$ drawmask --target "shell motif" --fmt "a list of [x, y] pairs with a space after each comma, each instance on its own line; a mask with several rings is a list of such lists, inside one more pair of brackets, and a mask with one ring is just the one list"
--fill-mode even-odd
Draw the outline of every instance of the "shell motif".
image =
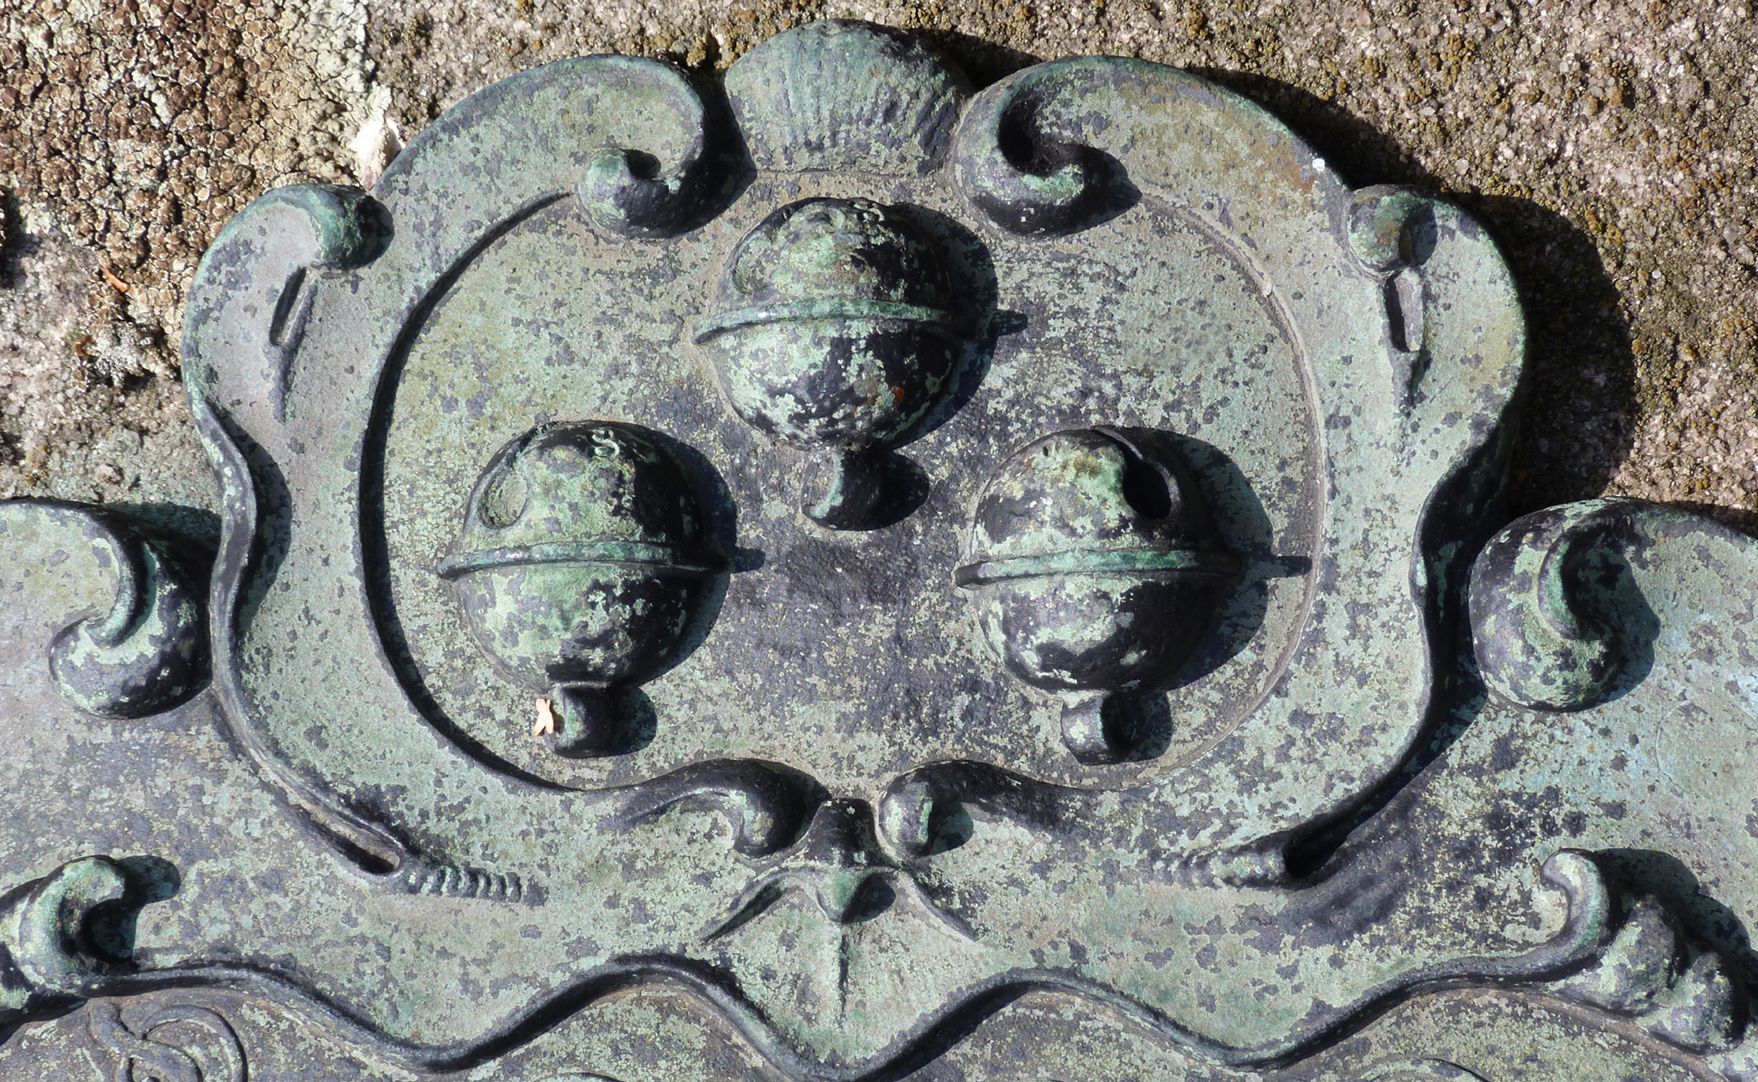
[[854, 21], [824, 21], [802, 26], [773, 37], [731, 65], [724, 82], [751, 157], [760, 170], [853, 170], [882, 173], [927, 173], [935, 167], [971, 88], [964, 74], [916, 40], [888, 29]]

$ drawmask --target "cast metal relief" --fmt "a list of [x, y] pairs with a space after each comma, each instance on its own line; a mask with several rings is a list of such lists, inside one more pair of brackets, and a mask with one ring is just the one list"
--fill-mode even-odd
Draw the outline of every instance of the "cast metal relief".
[[1756, 543], [1699, 517], [1628, 501], [1578, 503], [1508, 522], [1498, 502], [1524, 358], [1520, 305], [1494, 244], [1460, 209], [1398, 188], [1356, 188], [1256, 105], [1185, 72], [1109, 57], [1041, 63], [980, 91], [911, 35], [830, 21], [785, 32], [737, 62], [712, 92], [657, 62], [598, 56], [540, 67], [479, 92], [421, 133], [370, 192], [308, 185], [270, 191], [225, 228], [198, 269], [183, 342], [190, 401], [224, 496], [217, 552], [99, 509], [26, 500], [0, 504], [0, 715], [9, 737], [0, 932], [0, 1065], [14, 1078], [996, 1078], [1272, 1080], [1758, 1079], [1745, 985], [1757, 797], [1747, 777], [1758, 709]]

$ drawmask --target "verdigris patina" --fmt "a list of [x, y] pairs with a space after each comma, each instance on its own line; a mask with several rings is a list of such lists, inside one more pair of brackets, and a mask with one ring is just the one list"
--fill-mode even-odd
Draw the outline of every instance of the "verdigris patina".
[[1508, 523], [1497, 502], [1523, 362], [1520, 306], [1492, 242], [1457, 208], [1398, 189], [1355, 188], [1252, 103], [1183, 72], [1114, 58], [1043, 63], [978, 92], [920, 40], [865, 24], [826, 22], [783, 33], [732, 66], [722, 95], [658, 63], [603, 56], [549, 65], [481, 91], [419, 136], [370, 192], [303, 186], [272, 191], [226, 227], [200, 266], [183, 345], [191, 402], [225, 496], [218, 553], [90, 507], [0, 503], [0, 720], [9, 735], [0, 836], [10, 890], [0, 901], [0, 1075], [24, 1079], [713, 1079], [1758, 1080], [1744, 920], [1757, 911], [1758, 546], [1703, 519], [1635, 502], [1572, 504]]

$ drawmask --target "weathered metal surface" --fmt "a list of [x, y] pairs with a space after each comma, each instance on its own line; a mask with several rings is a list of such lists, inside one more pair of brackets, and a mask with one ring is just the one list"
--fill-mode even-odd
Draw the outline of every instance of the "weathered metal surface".
[[1354, 189], [1269, 115], [1190, 74], [1118, 59], [1041, 64], [979, 92], [916, 39], [860, 24], [819, 23], [780, 35], [729, 70], [724, 101], [659, 63], [595, 57], [535, 69], [469, 98], [412, 143], [371, 193], [305, 186], [268, 194], [223, 231], [197, 273], [184, 348], [192, 405], [226, 498], [220, 551], [209, 554], [84, 507], [0, 504], [0, 718], [10, 738], [0, 841], [11, 891], [0, 902], [0, 1072], [9, 1078], [1006, 1078], [1296, 1080], [1758, 1078], [1748, 1007], [1758, 693], [1754, 542], [1695, 517], [1629, 502], [1575, 504], [1506, 524], [1496, 499], [1523, 359], [1519, 305], [1492, 242], [1457, 208], [1398, 189]]

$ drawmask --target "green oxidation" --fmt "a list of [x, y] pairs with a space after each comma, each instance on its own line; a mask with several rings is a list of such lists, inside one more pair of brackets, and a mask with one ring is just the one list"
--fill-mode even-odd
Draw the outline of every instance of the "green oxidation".
[[40, 880], [23, 885], [0, 909], [0, 936], [6, 946], [9, 965], [0, 976], [0, 1012], [19, 1017], [35, 1006], [70, 1003], [99, 985], [106, 972], [127, 959], [107, 956], [95, 941], [94, 926], [104, 907], [115, 907], [125, 899], [129, 880], [115, 861], [104, 857], [86, 857], [67, 863]]
[[836, 528], [868, 527], [886, 499], [883, 470], [874, 462], [859, 472], [851, 456], [903, 442], [938, 402], [962, 353], [957, 331], [967, 320], [954, 312], [955, 296], [943, 254], [897, 209], [866, 199], [817, 198], [798, 201], [777, 209], [743, 237], [728, 258], [711, 312], [699, 324], [696, 337], [713, 355], [721, 387], [735, 413], [747, 423], [780, 441], [841, 456], [830, 486], [806, 512], [814, 521]]
[[[976, 94], [917, 38], [829, 22], [779, 35], [728, 73], [736, 132], [671, 68], [613, 57], [562, 61], [483, 90], [417, 137], [371, 193], [295, 186], [256, 202], [222, 233], [195, 278], [184, 349], [192, 403], [226, 498], [203, 636], [162, 597], [169, 570], [125, 528], [58, 505], [0, 506], [0, 720], [8, 726], [0, 1025], [53, 1014], [90, 994], [161, 1007], [195, 994], [237, 1031], [255, 1078], [864, 1078], [913, 1069], [966, 1076], [1232, 1080], [1754, 1078], [1739, 923], [1758, 911], [1747, 764], [1758, 751], [1758, 554], [1751, 539], [1638, 503], [1590, 503], [1501, 526], [1495, 500], [1523, 351], [1520, 309], [1491, 240], [1455, 207], [1394, 189], [1358, 190], [1260, 108], [1185, 72], [1101, 57], [1041, 64]], [[137, 659], [213, 654], [213, 689], [139, 715], [91, 709], [51, 657], [59, 641], [112, 697], [136, 672], [104, 656], [113, 639]], [[881, 454], [920, 491], [890, 522], [826, 530], [798, 506], [808, 467], [793, 447], [838, 466], [831, 492], [853, 502]], [[90, 1074], [89, 1010], [31, 1022], [0, 1046], [6, 1078]], [[560, 705], [559, 738], [602, 754], [569, 759], [530, 735], [536, 696]], [[756, 172], [727, 187], [709, 148], [740, 142]], [[112, 1035], [152, 1029], [125, 1011]]]
[[534, 692], [549, 692], [561, 708], [563, 730], [557, 747], [575, 749], [593, 741], [605, 708], [579, 690], [624, 687], [646, 681], [672, 659], [701, 603], [705, 578], [723, 565], [706, 540], [696, 498], [679, 465], [650, 432], [633, 425], [599, 422], [542, 425], [506, 444], [486, 466], [473, 491], [456, 548], [435, 567], [450, 586], [482, 652]]
[[119, 579], [116, 601], [101, 623], [85, 622], [67, 631], [56, 644], [51, 660], [55, 675], [69, 701], [90, 714], [133, 718], [158, 712], [195, 694], [207, 678], [204, 613], [189, 584], [147, 543], [124, 548], [121, 543], [113, 553]]
[[987, 560], [1029, 559], [1077, 550], [1091, 553], [1096, 565], [1122, 556], [1189, 552], [1204, 530], [1203, 513], [1165, 465], [1147, 459], [1118, 435], [1098, 430], [1051, 434], [1014, 452], [985, 490], [973, 521], [969, 549]]
[[459, 545], [460, 555], [490, 548], [526, 547], [559, 542], [585, 544], [616, 542], [678, 549], [701, 544], [700, 516], [677, 465], [652, 438], [634, 426], [612, 423], [551, 424], [539, 426], [501, 449], [484, 470], [469, 507]]
[[[956, 350], [933, 330], [923, 330], [920, 324], [887, 318], [871, 319], [840, 318], [747, 326], [734, 331], [739, 341], [720, 345], [730, 356], [721, 371], [728, 400], [741, 417], [758, 430], [806, 448], [859, 449], [881, 443], [905, 432], [932, 406], [932, 397], [943, 386]], [[900, 370], [891, 360], [902, 341], [912, 357], [929, 362], [928, 371]], [[908, 385], [920, 375], [919, 392]], [[821, 398], [817, 393], [828, 385], [831, 393]]]
[[633, 541], [600, 541], [548, 543], [509, 546], [453, 555], [441, 560], [436, 569], [443, 578], [455, 578], [483, 569], [526, 565], [589, 564], [625, 565], [636, 568], [652, 568], [687, 573], [706, 573], [718, 570], [717, 566], [672, 545]]
[[1063, 741], [1079, 760], [1090, 763], [1113, 761], [1141, 752], [1130, 739], [1106, 735], [1102, 696], [1167, 682], [1207, 630], [1239, 564], [1221, 549], [1208, 511], [1184, 468], [1162, 447], [1145, 447], [1118, 430], [1056, 432], [1020, 448], [1005, 461], [982, 495], [973, 518], [966, 563], [955, 572], [954, 581], [972, 593], [978, 622], [992, 651], [1015, 677], [1040, 690], [1081, 693], [1063, 702]]
[[1423, 212], [1422, 198], [1407, 190], [1377, 187], [1364, 189], [1356, 195], [1350, 210], [1349, 234], [1352, 246], [1363, 263], [1375, 271], [1384, 272], [1413, 261], [1413, 239], [1409, 226], [1412, 220]]
[[[1317, 316], [1377, 302], [1377, 290], [1344, 274], [1332, 299], [1284, 283], [1266, 294], [1260, 274], [1298, 280], [1339, 253], [1327, 204], [1272, 175], [1222, 162], [1177, 164], [1183, 143], [1151, 133], [1121, 157], [1143, 183], [1163, 169], [1194, 171], [1138, 207], [1061, 241], [1025, 244], [1000, 239], [931, 169], [904, 188], [821, 172], [808, 177], [823, 196], [921, 207], [936, 230], [926, 250], [971, 276], [961, 294], [920, 306], [958, 313], [995, 341], [943, 423], [909, 444], [941, 493], [895, 527], [856, 542], [826, 543], [792, 506], [796, 465], [746, 436], [703, 371], [726, 334], [693, 351], [688, 337], [741, 238], [803, 195], [795, 178], [761, 176], [699, 236], [653, 246], [607, 242], [558, 201], [470, 256], [492, 225], [473, 193], [491, 183], [506, 207], [528, 207], [575, 186], [580, 152], [610, 136], [575, 130], [589, 116], [647, 147], [672, 137], [650, 114], [567, 104], [562, 86], [594, 103], [591, 67], [571, 67], [506, 87], [406, 155], [379, 187], [398, 239], [346, 289], [320, 294], [292, 373], [286, 428], [255, 408], [247, 368], [205, 369], [194, 393], [270, 454], [300, 463], [284, 505], [264, 501], [258, 530], [286, 540], [270, 580], [248, 570], [233, 627], [241, 707], [287, 756], [409, 828], [432, 851], [540, 880], [548, 913], [570, 913], [492, 967], [554, 981], [594, 959], [694, 943], [755, 874], [688, 805], [639, 830], [616, 830], [591, 793], [551, 798], [487, 783], [481, 763], [431, 754], [431, 731], [398, 688], [334, 667], [335, 657], [373, 657], [375, 644], [330, 612], [358, 611], [353, 537], [383, 532], [395, 625], [438, 715], [525, 770], [571, 785], [637, 784], [679, 764], [732, 756], [781, 763], [870, 802], [901, 769], [961, 755], [1070, 787], [1072, 822], [1114, 823], [1079, 862], [1046, 858], [1065, 846], [1003, 821], [955, 846], [957, 805], [935, 818], [951, 907], [970, 932], [936, 931], [932, 953], [902, 950], [926, 919], [909, 900], [826, 939], [816, 907], [796, 917], [794, 893], [691, 957], [715, 959], [805, 1055], [858, 1063], [1000, 972], [1062, 971], [1178, 1013], [1210, 1037], [1246, 1046], [1285, 1037], [1314, 1003], [1304, 984], [1267, 995], [1250, 1011], [1192, 998], [1209, 980], [1236, 981], [1244, 956], [1202, 954], [1201, 936], [1131, 916], [1171, 887], [1118, 892], [1128, 882], [1202, 882], [1206, 866], [1233, 867], [1232, 848], [1340, 798], [1391, 766], [1407, 738], [1390, 724], [1350, 756], [1325, 758], [1282, 747], [1291, 732], [1318, 744], [1335, 738], [1335, 725], [1288, 722], [1307, 707], [1296, 695], [1252, 715], [1305, 621], [1307, 585], [1270, 565], [1331, 548], [1375, 557], [1347, 581], [1387, 611], [1386, 641], [1403, 650], [1420, 618], [1408, 599], [1411, 524], [1458, 452], [1421, 456], [1373, 501], [1390, 543], [1366, 547], [1370, 521], [1324, 498], [1319, 462], [1354, 462], [1406, 424], [1369, 361], [1380, 337], [1375, 320]], [[1200, 434], [1219, 455], [1187, 447], [1218, 517], [1252, 551], [1243, 600], [1220, 602], [1219, 619], [1243, 644], [1220, 672], [1182, 695], [1175, 744], [1156, 758], [1096, 776], [1061, 747], [1059, 707], [1017, 687], [975, 634], [969, 603], [949, 586], [978, 492], [1011, 449], [1054, 429], [1102, 422]], [[548, 416], [629, 419], [688, 442], [726, 479], [742, 548], [764, 554], [764, 567], [735, 579], [708, 635], [684, 662], [641, 687], [655, 713], [651, 744], [598, 766], [559, 765], [526, 738], [535, 678], [502, 678], [477, 647], [537, 649], [532, 639], [472, 635], [436, 565], [450, 555], [516, 546], [458, 536], [483, 455]], [[401, 1034], [467, 1033], [530, 999], [531, 985], [486, 989], [469, 1010], [440, 1004], [435, 976], [412, 961], [375, 1021]], [[254, 278], [241, 276], [193, 318], [198, 352], [224, 353], [250, 341]], [[385, 428], [382, 522], [351, 525], [359, 469], [348, 419]], [[1407, 718], [1389, 705], [1420, 694], [1422, 666], [1406, 663], [1330, 710]], [[1232, 213], [1274, 250], [1257, 263], [1227, 246], [1201, 170], [1228, 178]], [[325, 379], [381, 349], [398, 354], [393, 410], [375, 410], [369, 380]], [[370, 314], [406, 304], [439, 273], [452, 274], [404, 346]], [[821, 363], [838, 340], [813, 321], [754, 324], [752, 333], [806, 338], [805, 363]], [[770, 130], [842, 115], [829, 100], [788, 100]], [[1333, 431], [1306, 387], [1317, 378], [1359, 425]], [[1245, 725], [1240, 761], [1279, 765], [1228, 773], [1206, 760]], [[517, 587], [547, 620], [579, 585]], [[796, 926], [824, 947], [814, 966], [780, 965]], [[1216, 105], [1205, 89], [1177, 107], [1205, 117]], [[1131, 789], [1132, 815], [1106, 811], [1118, 786]], [[1162, 88], [1147, 85], [1142, 115], [1166, 109]], [[597, 945], [558, 973], [555, 950]], [[855, 594], [842, 585], [872, 571], [890, 575]], [[229, 273], [224, 250], [209, 258], [206, 281]], [[1094, 898], [1070, 927], [1065, 898]], [[1006, 928], [1041, 925], [1046, 934], [1013, 941]], [[1275, 140], [1282, 131], [1223, 99]], [[1290, 323], [1326, 344], [1297, 348]], [[1241, 904], [1198, 890], [1196, 906]], [[595, 541], [598, 523], [560, 542]], [[985, 308], [1027, 313], [1023, 327]], [[943, 335], [896, 327], [924, 344]]]
[[1611, 588], [1582, 596], [1581, 582], [1616, 584], [1617, 570], [1604, 564], [1605, 521], [1617, 521], [1621, 508], [1617, 501], [1585, 501], [1528, 518], [1520, 531], [1508, 531], [1494, 540], [1473, 569], [1472, 610], [1476, 654], [1490, 688], [1507, 698], [1562, 710], [1591, 705], [1613, 691], [1622, 667], [1616, 630], [1639, 618], [1640, 599], [1615, 596]]
[[915, 35], [850, 21], [826, 20], [797, 27], [758, 46], [728, 70], [724, 81], [747, 151], [761, 170], [852, 171], [888, 175], [928, 174], [939, 167], [952, 128], [971, 90], [964, 75]]
[[201, 690], [208, 677], [207, 626], [198, 588], [179, 561], [168, 559], [157, 542], [141, 537], [115, 517], [74, 505], [19, 502], [0, 507], [0, 526], [28, 536], [40, 532], [39, 543], [47, 552], [80, 552], [82, 565], [97, 567], [97, 580], [109, 582], [107, 594], [99, 587], [86, 594], [98, 602], [82, 617], [60, 629], [45, 654], [49, 670], [65, 700], [90, 716], [136, 719], [179, 705]]
[[1161, 573], [1219, 573], [1232, 562], [1224, 557], [1192, 550], [1096, 550], [1066, 551], [985, 561], [961, 568], [955, 577], [959, 585], [977, 585], [1014, 578], [1031, 578], [1088, 573], [1120, 572]]
[[701, 341], [725, 331], [768, 323], [821, 320], [840, 320], [893, 319], [907, 323], [950, 323], [954, 320], [949, 312], [901, 301], [850, 296], [811, 301], [799, 301], [732, 309], [717, 312], [702, 322], [696, 338]]
[[733, 408], [747, 423], [781, 440], [804, 446], [858, 449], [894, 441], [922, 417], [946, 382], [958, 351], [944, 326], [953, 322], [951, 287], [941, 260], [925, 239], [892, 211], [873, 201], [818, 199], [791, 204], [770, 215], [740, 242], [729, 258], [714, 305], [697, 335], [715, 353], [722, 386]]

